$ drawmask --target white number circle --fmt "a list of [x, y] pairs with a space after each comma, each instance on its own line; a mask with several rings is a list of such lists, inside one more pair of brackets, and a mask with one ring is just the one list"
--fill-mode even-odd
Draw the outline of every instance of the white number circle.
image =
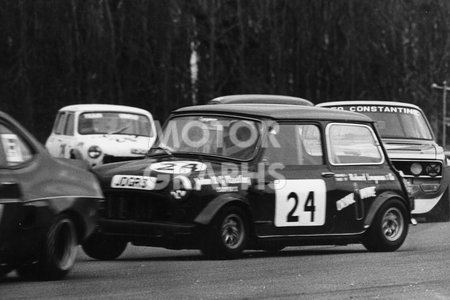
[[164, 162], [160, 162], [150, 165], [150, 169], [157, 172], [161, 173], [174, 174], [188, 174], [192, 172], [197, 172], [206, 170], [207, 165], [203, 163], [194, 161], [168, 161]]

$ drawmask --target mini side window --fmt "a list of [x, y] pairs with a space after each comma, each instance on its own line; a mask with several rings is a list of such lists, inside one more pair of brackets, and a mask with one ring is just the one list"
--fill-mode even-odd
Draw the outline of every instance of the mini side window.
[[74, 114], [72, 113], [68, 114], [67, 113], [66, 121], [66, 125], [64, 131], [64, 135], [73, 136], [74, 134]]
[[58, 113], [54, 126], [54, 130], [53, 128], [55, 134], [63, 134], [64, 132], [66, 117], [67, 114], [63, 112], [59, 112], [61, 113]]
[[322, 149], [321, 134], [318, 126], [314, 125], [298, 125], [297, 127], [298, 129], [299, 139], [301, 143], [301, 147], [300, 148], [302, 152], [303, 164], [314, 165], [323, 164], [323, 154]]
[[316, 125], [306, 124], [281, 124], [272, 128], [269, 133], [268, 145], [265, 150], [265, 159], [272, 163], [281, 163], [287, 166], [316, 165], [323, 164], [322, 146], [320, 130]]
[[369, 126], [356, 124], [330, 124], [327, 129], [328, 139], [329, 159], [331, 163], [336, 165], [345, 164], [379, 164], [383, 162], [384, 158], [378, 141], [373, 131]]
[[25, 142], [21, 137], [2, 124], [0, 124], [0, 141], [5, 158], [5, 162], [7, 166], [15, 166], [28, 161], [33, 157], [33, 153], [31, 149]]

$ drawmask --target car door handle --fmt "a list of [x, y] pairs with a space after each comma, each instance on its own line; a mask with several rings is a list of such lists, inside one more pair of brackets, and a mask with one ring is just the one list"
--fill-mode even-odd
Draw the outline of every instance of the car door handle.
[[321, 176], [327, 178], [334, 177], [335, 175], [335, 173], [333, 172], [323, 172], [322, 171]]

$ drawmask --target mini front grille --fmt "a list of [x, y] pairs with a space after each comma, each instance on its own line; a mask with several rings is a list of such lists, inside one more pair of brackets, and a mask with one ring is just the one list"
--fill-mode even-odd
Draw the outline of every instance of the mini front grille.
[[109, 194], [105, 195], [105, 204], [102, 213], [101, 213], [103, 217], [109, 219], [143, 221], [161, 221], [166, 220], [170, 217], [168, 214], [168, 206], [164, 198], [150, 195], [135, 194], [129, 193], [131, 194]]
[[[440, 178], [442, 175], [442, 163], [439, 161], [393, 161], [394, 166], [400, 171], [402, 171], [405, 176], [412, 177], [427, 178], [431, 177]], [[418, 174], [412, 174], [411, 167], [413, 164], [420, 165], [421, 172]]]

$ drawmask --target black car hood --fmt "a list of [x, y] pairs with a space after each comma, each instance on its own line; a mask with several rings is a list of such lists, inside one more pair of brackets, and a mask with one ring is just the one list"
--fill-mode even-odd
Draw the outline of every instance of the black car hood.
[[444, 159], [444, 152], [442, 147], [438, 146], [435, 142], [431, 141], [409, 140], [387, 139], [383, 139], [383, 142], [390, 158], [393, 159], [424, 159], [429, 160]]
[[[202, 160], [190, 157], [170, 157], [149, 158], [111, 164], [107, 164], [94, 168], [93, 171], [99, 178], [104, 189], [108, 189], [112, 188], [117, 189], [167, 190], [167, 187], [179, 186], [180, 183], [174, 183], [177, 179], [184, 187], [189, 186], [190, 189], [199, 190], [204, 186], [208, 186], [212, 187], [217, 191], [236, 191], [240, 189], [235, 187], [250, 183], [250, 175], [242, 175], [241, 166], [238, 164], [225, 163], [217, 160]], [[151, 184], [147, 183], [151, 180]]]

